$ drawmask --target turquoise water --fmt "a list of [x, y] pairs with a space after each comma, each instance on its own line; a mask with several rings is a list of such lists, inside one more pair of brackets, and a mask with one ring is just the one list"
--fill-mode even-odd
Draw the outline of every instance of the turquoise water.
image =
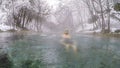
[[0, 33], [1, 38], [0, 39], [1, 42], [0, 45], [6, 45], [2, 48], [4, 48], [4, 50], [0, 52], [5, 52], [9, 54], [9, 58], [13, 63], [13, 68], [120, 68], [120, 39], [116, 38], [110, 38], [100, 37], [88, 35], [73, 35], [73, 39], [77, 44], [77, 52], [74, 52], [72, 48], [68, 49], [70, 50], [66, 50], [65, 46], [62, 45], [60, 41], [61, 40], [60, 36], [53, 35], [43, 36], [42, 36], [38, 34], [19, 34], [5, 33], [1, 34]]

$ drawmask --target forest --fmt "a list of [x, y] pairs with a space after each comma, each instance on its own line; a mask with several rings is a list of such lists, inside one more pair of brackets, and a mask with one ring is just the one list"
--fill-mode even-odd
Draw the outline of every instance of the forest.
[[61, 0], [55, 1], [53, 0], [53, 4], [52, 5], [52, 1], [42, 0], [1, 0], [0, 3], [0, 8], [1, 6], [0, 13], [1, 11], [0, 17], [1, 21], [0, 26], [1, 31], [5, 31], [26, 30], [31, 30], [41, 32], [60, 32], [64, 30], [62, 29], [68, 29], [72, 31], [78, 32], [85, 31], [92, 31], [106, 33], [116, 32], [119, 33], [120, 17], [120, 5], [119, 0], [98, 0], [70, 0], [64, 1], [66, 0]]

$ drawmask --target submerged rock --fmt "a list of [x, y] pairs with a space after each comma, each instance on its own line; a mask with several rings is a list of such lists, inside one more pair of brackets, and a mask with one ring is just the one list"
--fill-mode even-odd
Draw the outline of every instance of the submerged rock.
[[7, 54], [0, 54], [0, 68], [12, 68], [13, 64], [10, 60]]

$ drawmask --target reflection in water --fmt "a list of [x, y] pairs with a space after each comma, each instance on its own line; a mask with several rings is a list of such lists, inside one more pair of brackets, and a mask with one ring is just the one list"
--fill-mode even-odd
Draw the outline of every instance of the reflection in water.
[[14, 68], [25, 68], [27, 64], [27, 67], [37, 68], [35, 67], [36, 65], [37, 67], [38, 68], [119, 68], [120, 66], [120, 49], [119, 51], [120, 45], [120, 39], [107, 38], [87, 36], [77, 35], [72, 38], [77, 42], [77, 49], [80, 49], [77, 51], [77, 55], [75, 55], [72, 49], [75, 47], [71, 47], [67, 53], [66, 50], [59, 42], [60, 38], [56, 36], [53, 37], [45, 36], [44, 37], [36, 34], [37, 35], [23, 35], [21, 39], [21, 35], [18, 35], [12, 34], [8, 36], [8, 33], [7, 35], [2, 37], [1, 41], [6, 42], [6, 40], [11, 43], [0, 43], [1, 46], [3, 44], [9, 46], [8, 51], [10, 58], [13, 62], [14, 64]]
[[77, 48], [76, 44], [68, 44], [64, 43], [64, 40], [62, 43], [65, 47], [68, 52], [70, 49], [71, 47], [76, 54], [77, 52]]

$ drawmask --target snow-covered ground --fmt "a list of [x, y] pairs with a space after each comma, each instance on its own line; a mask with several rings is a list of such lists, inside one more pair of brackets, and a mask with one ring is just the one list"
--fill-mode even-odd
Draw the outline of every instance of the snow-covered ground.
[[0, 24], [0, 30], [2, 31], [6, 31], [14, 28], [11, 27], [3, 24]]
[[10, 29], [11, 29], [11, 27], [4, 24], [7, 22], [7, 13], [2, 11], [1, 9], [0, 11], [0, 30], [5, 31], [6, 31]]

